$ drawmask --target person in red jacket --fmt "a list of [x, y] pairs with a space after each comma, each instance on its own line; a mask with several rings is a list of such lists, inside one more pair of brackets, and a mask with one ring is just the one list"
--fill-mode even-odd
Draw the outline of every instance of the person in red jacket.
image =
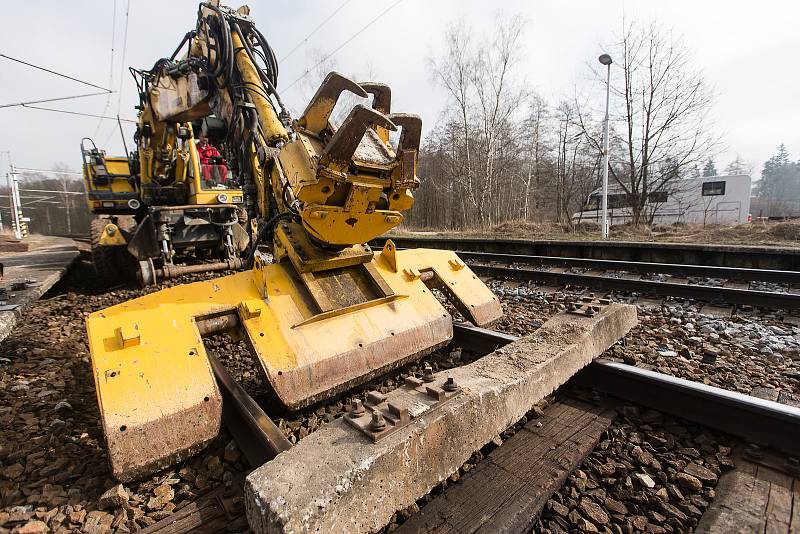
[[209, 143], [208, 137], [201, 134], [198, 142], [196, 146], [200, 161], [202, 176], [204, 181], [207, 186], [212, 187], [218, 184], [225, 184], [227, 181], [227, 165], [218, 149]]

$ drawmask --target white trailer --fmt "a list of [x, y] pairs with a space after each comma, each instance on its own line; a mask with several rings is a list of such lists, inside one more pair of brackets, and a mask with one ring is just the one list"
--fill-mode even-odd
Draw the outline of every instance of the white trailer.
[[[648, 219], [652, 214], [652, 222], [656, 224], [669, 224], [682, 223], [735, 225], [748, 222], [750, 214], [751, 179], [749, 175], [730, 175], [726, 176], [700, 177], [688, 178], [674, 181], [659, 189], [649, 193], [645, 209]], [[632, 214], [630, 198], [618, 184], [609, 185], [608, 197], [608, 217], [611, 225], [618, 225], [631, 222]], [[582, 210], [572, 216], [573, 222], [602, 222], [602, 191], [598, 189], [590, 194]]]

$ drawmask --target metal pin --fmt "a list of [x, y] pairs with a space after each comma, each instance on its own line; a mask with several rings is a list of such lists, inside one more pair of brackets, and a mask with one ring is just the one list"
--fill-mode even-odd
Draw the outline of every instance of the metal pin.
[[365, 413], [365, 408], [364, 410], [363, 402], [359, 399], [355, 399], [351, 402], [350, 411], [350, 415], [353, 417], [359, 417]]
[[386, 426], [385, 420], [382, 414], [378, 411], [374, 411], [372, 414], [372, 418], [369, 426], [370, 430], [377, 431], [383, 430]]
[[442, 388], [446, 391], [451, 392], [455, 391], [459, 389], [459, 387], [456, 383], [453, 377], [448, 377], [445, 382]]
[[434, 381], [433, 370], [431, 365], [426, 363], [423, 368], [423, 372], [422, 379], [425, 382], [430, 382]]

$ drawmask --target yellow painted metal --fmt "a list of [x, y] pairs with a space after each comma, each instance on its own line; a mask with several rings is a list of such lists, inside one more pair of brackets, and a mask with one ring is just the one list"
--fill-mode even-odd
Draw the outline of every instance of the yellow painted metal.
[[[324, 146], [320, 140], [298, 131], [298, 141], [285, 146], [279, 157], [283, 170], [298, 199], [305, 204], [302, 214], [303, 224], [310, 234], [320, 242], [336, 245], [348, 245], [366, 242], [382, 235], [400, 224], [405, 219], [400, 211], [410, 208], [413, 203], [413, 197], [407, 188], [389, 191], [389, 209], [377, 209], [392, 182], [371, 168], [361, 168], [358, 175], [349, 175], [346, 167], [339, 167], [335, 164], [317, 167], [314, 162], [322, 157]], [[393, 168], [393, 164], [385, 166], [388, 170]], [[374, 142], [381, 142], [376, 134]]]
[[367, 245], [353, 245], [340, 250], [331, 251], [315, 246], [301, 225], [295, 222], [282, 222], [275, 232], [274, 249], [273, 253], [277, 261], [287, 256], [299, 273], [319, 271], [356, 265], [370, 261], [373, 256], [371, 248]]
[[[349, 209], [335, 206], [327, 206], [311, 205], [305, 207], [302, 213], [304, 226], [312, 236], [323, 242], [335, 245], [346, 245], [374, 239], [384, 234], [402, 222], [404, 218], [400, 212], [384, 210], [376, 210], [369, 213], [355, 213]], [[367, 193], [354, 186], [354, 194], [363, 199], [367, 199]]]
[[127, 245], [127, 241], [116, 224], [108, 223], [104, 228], [99, 240], [99, 244], [103, 246], [122, 246]]
[[[85, 164], [83, 167], [83, 173], [86, 189], [88, 193], [125, 194], [133, 193], [136, 191], [134, 186], [129, 179], [130, 177], [129, 163], [126, 157], [116, 157], [106, 156], [102, 165]], [[94, 200], [89, 199], [88, 204], [90, 211], [94, 208], [93, 204]], [[108, 177], [101, 182], [95, 178], [101, 177], [104, 178]], [[120, 204], [124, 204], [123, 200]]]
[[245, 87], [256, 107], [259, 122], [266, 135], [267, 144], [273, 146], [279, 142], [285, 143], [289, 139], [285, 129], [269, 100], [265, 97], [266, 91], [258, 74], [255, 66], [250, 59], [237, 32], [232, 32], [231, 37], [235, 51], [235, 59]]
[[[258, 254], [252, 271], [165, 289], [89, 315], [87, 328], [96, 388], [114, 474], [124, 478], [134, 471], [137, 475], [195, 451], [216, 433], [220, 416], [217, 390], [195, 320], [233, 311], [239, 315], [241, 327], [278, 398], [293, 410], [332, 396], [442, 346], [452, 338], [452, 318], [421, 278], [407, 276], [406, 271], [431, 271], [453, 290], [465, 310], [482, 310], [473, 319], [482, 326], [502, 316], [499, 302], [484, 284], [449, 250], [394, 251], [394, 262], [382, 254], [363, 264], [320, 273], [311, 286], [297, 283], [297, 274], [290, 262], [270, 263]], [[318, 302], [327, 298], [336, 305], [323, 311]], [[348, 295], [339, 290], [343, 287], [352, 288]]]

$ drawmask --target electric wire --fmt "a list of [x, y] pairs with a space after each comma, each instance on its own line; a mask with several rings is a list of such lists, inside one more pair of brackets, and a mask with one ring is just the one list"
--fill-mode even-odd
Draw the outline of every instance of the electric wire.
[[[114, 65], [115, 49], [116, 18], [117, 6], [117, 0], [114, 0], [113, 4], [112, 19], [111, 44], [111, 48], [109, 72], [108, 85], [109, 87], [113, 86]], [[103, 110], [100, 114], [102, 117], [108, 110], [109, 104], [110, 106], [111, 93], [109, 93], [106, 100]], [[102, 123], [102, 119], [97, 123], [93, 137], [96, 136]]]
[[58, 76], [89, 86], [102, 90], [106, 93], [111, 93], [114, 92], [110, 89], [105, 88], [65, 74], [54, 71], [50, 69], [33, 64], [4, 54], [0, 53], [0, 57], [46, 72]]
[[313, 66], [306, 70], [303, 74], [282, 90], [286, 91], [293, 87], [310, 73], [314, 69], [321, 65], [367, 29], [404, 0], [397, 0], [355, 33]]
[[[127, 47], [127, 43], [129, 22], [130, 0], [127, 0], [125, 15], [125, 22], [123, 36], [123, 46], [121, 60], [121, 70], [119, 82], [117, 109], [116, 114], [118, 117], [121, 110], [122, 93]], [[114, 129], [112, 127], [102, 146], [107, 146], [111, 137], [114, 133]]]
[[108, 93], [104, 91], [102, 92], [92, 93], [52, 98], [35, 100], [15, 103], [4, 104], [0, 105], [0, 108], [17, 107], [31, 107], [28, 105], [33, 104], [51, 102], [75, 99], [93, 96], [104, 95]]
[[121, 68], [122, 70], [120, 76], [118, 94], [118, 99], [117, 114], [119, 114], [121, 106], [122, 90], [123, 77], [125, 65], [127, 46], [128, 29], [129, 23], [130, 0], [127, 0], [125, 16], [125, 21], [123, 37], [123, 47], [121, 59]]
[[307, 35], [290, 50], [284, 57], [280, 59], [278, 63], [282, 63], [295, 52], [305, 43], [307, 43], [308, 39], [316, 33], [320, 29], [348, 4], [349, 4], [351, 0], [346, 0], [341, 3], [337, 9], [336, 9], [329, 15]]
[[[95, 118], [108, 120], [112, 120], [116, 121], [118, 117], [113, 117], [109, 116], [92, 114], [74, 111], [43, 107], [23, 104], [22, 107], [29, 109], [33, 109], [45, 111], [54, 112], [73, 115], [90, 117]], [[119, 120], [124, 121], [122, 122], [136, 123], [136, 121], [130, 119], [120, 118]]]

